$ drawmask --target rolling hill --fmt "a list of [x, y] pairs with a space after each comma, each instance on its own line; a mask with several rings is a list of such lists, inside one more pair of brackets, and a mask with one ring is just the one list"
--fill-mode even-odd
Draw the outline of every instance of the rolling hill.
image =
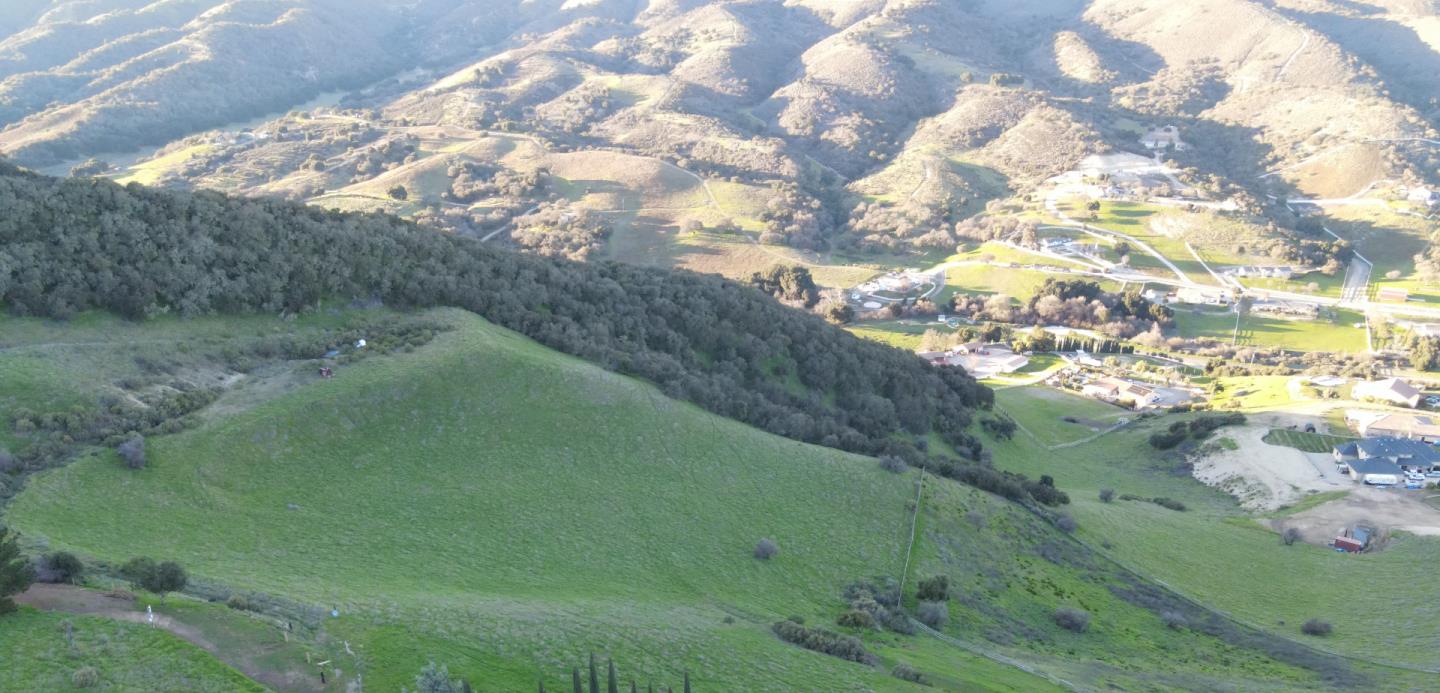
[[[803, 251], [844, 250], [910, 252], [958, 242], [947, 228], [985, 213], [987, 202], [1025, 196], [1095, 152], [1149, 153], [1138, 141], [1150, 127], [1175, 124], [1190, 148], [1165, 152], [1186, 184], [1241, 198], [1249, 219], [1295, 225], [1293, 214], [1264, 205], [1265, 196], [1335, 198], [1436, 180], [1436, 111], [1423, 74], [1438, 63], [1434, 23], [1410, 5], [1210, 0], [1182, 5], [1115, 0], [1004, 3], [901, 0], [826, 3], [725, 0], [709, 2], [430, 1], [414, 4], [366, 0], [363, 12], [347, 12], [355, 3], [165, 2], [120, 0], [110, 3], [38, 3], [9, 12], [10, 35], [0, 43], [0, 149], [18, 162], [59, 172], [97, 155], [122, 179], [286, 197], [347, 209], [387, 209], [462, 233], [505, 239], [528, 209], [558, 199], [607, 212], [608, 240], [596, 243], [600, 256], [748, 276], [761, 254], [711, 238], [676, 233], [698, 222], [707, 230], [738, 228], [782, 261], [832, 264]], [[631, 168], [627, 156], [667, 162], [714, 183], [741, 185], [762, 207], [669, 201], [635, 210], [590, 193], [597, 186], [649, 198], [660, 182], [613, 174]], [[540, 184], [458, 199], [446, 191], [459, 159], [505, 175], [540, 175]], [[876, 235], [861, 205], [878, 204], [935, 233]], [[526, 136], [550, 153], [522, 159], [473, 144], [495, 133]], [[558, 173], [545, 159], [581, 149], [592, 154], [587, 177]], [[412, 196], [398, 204], [386, 194], [399, 186]]]
[[[906, 663], [942, 687], [1039, 691], [1050, 684], [1000, 663], [1018, 661], [1052, 680], [1166, 687], [1308, 689], [1319, 684], [1389, 680], [1219, 620], [1195, 631], [1167, 629], [1158, 612], [1178, 608], [1195, 620], [1219, 618], [1107, 562], [1023, 507], [934, 476], [925, 481], [916, 543], [910, 547], [917, 475], [895, 475], [868, 459], [777, 438], [669, 399], [652, 387], [554, 352], [457, 309], [422, 316], [449, 327], [424, 346], [341, 366], [333, 380], [317, 379], [305, 361], [261, 369], [221, 397], [215, 414], [191, 431], [150, 439], [147, 469], [128, 471], [106, 450], [37, 476], [6, 510], [6, 521], [30, 539], [114, 565], [136, 554], [179, 560], [215, 595], [244, 594], [257, 603], [304, 604], [300, 619], [331, 644], [344, 639], [356, 655], [336, 654], [340, 682], [362, 673], [367, 687], [394, 690], [432, 659], [486, 687], [562, 686], [565, 672], [593, 651], [614, 657], [627, 676], [668, 682], [688, 671], [699, 690], [919, 690], [885, 671]], [[945, 573], [952, 587], [946, 638], [834, 626], [856, 583], [919, 578]], [[792, 615], [816, 627], [855, 632], [882, 663], [871, 667], [806, 651], [773, 637], [769, 625]], [[1067, 605], [1088, 609], [1097, 620], [1086, 634], [1069, 633], [1048, 620], [1051, 609]], [[226, 328], [229, 318], [206, 318], [166, 333], [199, 340]], [[781, 552], [767, 562], [750, 555], [758, 538], [773, 538]], [[286, 329], [270, 318], [242, 329]]]

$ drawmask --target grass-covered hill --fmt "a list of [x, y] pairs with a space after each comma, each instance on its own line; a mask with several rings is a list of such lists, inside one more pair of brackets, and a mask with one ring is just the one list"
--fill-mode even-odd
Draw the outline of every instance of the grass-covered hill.
[[[408, 316], [350, 309], [286, 320], [269, 317], [162, 318], [129, 327], [92, 315], [66, 325], [14, 317], [2, 323], [7, 334], [104, 347], [86, 353], [96, 372], [121, 375], [134, 365], [123, 345], [153, 335], [145, 351], [153, 367], [194, 373], [207, 350], [256, 336], [274, 338], [414, 319], [443, 327], [428, 343], [340, 364], [333, 380], [314, 375], [314, 359], [271, 357], [239, 378], [184, 432], [147, 438], [147, 468], [126, 470], [112, 450], [96, 450], [61, 468], [34, 475], [3, 516], [32, 546], [70, 550], [84, 557], [95, 577], [135, 554], [177, 560], [191, 570], [194, 596], [220, 600], [237, 593], [260, 611], [231, 643], [235, 655], [279, 646], [278, 622], [293, 621], [292, 636], [332, 660], [333, 691], [361, 676], [370, 690], [396, 690], [432, 659], [485, 690], [565, 689], [569, 671], [592, 652], [615, 659], [625, 680], [674, 682], [688, 672], [696, 690], [928, 691], [890, 674], [904, 664], [941, 690], [1029, 691], [1110, 686], [1168, 690], [1370, 690], [1408, 681], [1236, 625], [1127, 571], [1017, 503], [934, 476], [892, 473], [870, 459], [775, 437], [669, 398], [653, 386], [597, 368], [454, 308]], [[903, 604], [918, 611], [916, 584], [937, 575], [949, 578], [937, 634], [837, 624], [849, 610], [878, 609], [903, 578]], [[812, 628], [858, 636], [875, 663], [863, 664], [802, 649], [776, 638], [771, 625], [794, 615]], [[184, 623], [221, 619], [182, 595], [156, 612]], [[0, 368], [40, 370], [50, 355], [0, 351]], [[1082, 609], [1092, 617], [1086, 632], [1067, 631], [1052, 616], [1058, 608]], [[54, 674], [29, 666], [0, 690], [33, 690]], [[772, 538], [780, 551], [767, 562], [752, 557], [759, 538]], [[119, 679], [127, 669], [102, 657], [93, 665]], [[205, 662], [199, 655], [164, 665], [177, 673]], [[51, 352], [71, 363], [82, 346], [62, 346]], [[1168, 612], [1180, 613], [1192, 627], [1167, 627]], [[263, 657], [241, 662], [265, 674]]]

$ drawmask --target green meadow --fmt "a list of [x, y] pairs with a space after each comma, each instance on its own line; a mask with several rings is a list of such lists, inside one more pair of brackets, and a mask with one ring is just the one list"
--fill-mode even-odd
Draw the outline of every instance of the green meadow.
[[[19, 693], [50, 692], [56, 693], [86, 690], [145, 691], [184, 693], [259, 693], [266, 690], [206, 652], [165, 631], [147, 625], [90, 616], [49, 613], [24, 608], [18, 613], [0, 617], [0, 649], [6, 656], [0, 669], [0, 691]], [[93, 668], [96, 684], [84, 687], [77, 686], [76, 671]]]

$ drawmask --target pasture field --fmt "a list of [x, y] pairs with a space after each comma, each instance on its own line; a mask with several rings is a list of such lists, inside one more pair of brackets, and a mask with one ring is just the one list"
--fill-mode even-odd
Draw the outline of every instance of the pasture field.
[[989, 294], [1000, 293], [1023, 301], [1034, 295], [1051, 275], [1041, 271], [1010, 268], [986, 264], [970, 264], [949, 268], [946, 275], [946, 286], [937, 298], [942, 305], [956, 294]]
[[1181, 307], [1175, 310], [1176, 331], [1181, 337], [1214, 339], [1223, 343], [1244, 346], [1275, 347], [1293, 351], [1333, 351], [1355, 353], [1365, 351], [1366, 345], [1364, 329], [1355, 327], [1355, 323], [1363, 323], [1365, 319], [1362, 314], [1347, 310], [1335, 310], [1332, 318], [1321, 317], [1315, 320], [1290, 320], [1253, 314], [1246, 315], [1240, 320], [1237, 340], [1235, 315], [1231, 313], [1202, 312]]
[[888, 321], [871, 321], [854, 324], [846, 327], [852, 334], [914, 352], [920, 347], [922, 337], [926, 331], [931, 330], [946, 332], [951, 331], [947, 326], [932, 322], [927, 323], [911, 320], [892, 320]]
[[142, 690], [169, 693], [260, 693], [266, 690], [206, 652], [161, 629], [141, 624], [88, 616], [25, 610], [0, 618], [0, 651], [7, 655], [0, 669], [0, 690], [8, 693], [63, 692], [86, 690], [75, 685], [73, 677], [77, 669], [94, 668], [99, 682], [88, 690]]
[[[1114, 425], [1122, 418], [1134, 418], [1134, 412], [1100, 401], [1041, 386], [1008, 387], [996, 390], [997, 409], [1014, 418], [1021, 428], [1021, 435], [1031, 436], [1044, 447], [1068, 443], [1094, 435], [1096, 425], [1102, 428]], [[1084, 422], [1074, 423], [1064, 421], [1064, 417], [1072, 417]]]

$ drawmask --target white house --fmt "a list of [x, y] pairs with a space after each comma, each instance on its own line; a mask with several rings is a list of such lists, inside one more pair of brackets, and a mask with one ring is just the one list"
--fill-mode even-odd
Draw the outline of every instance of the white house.
[[1110, 402], [1128, 404], [1137, 408], [1142, 408], [1154, 405], [1160, 398], [1152, 387], [1117, 378], [1108, 377], [1089, 382], [1082, 387], [1081, 395]]
[[1166, 125], [1151, 130], [1141, 137], [1140, 142], [1145, 148], [1151, 150], [1169, 148], [1179, 151], [1188, 150], [1188, 144], [1182, 141], [1179, 136], [1177, 127], [1173, 125]]
[[1431, 205], [1440, 200], [1440, 194], [1430, 188], [1423, 186], [1410, 187], [1407, 191], [1407, 201]]
[[1233, 302], [1233, 295], [1231, 291], [1224, 289], [1220, 289], [1200, 287], [1188, 287], [1180, 287], [1175, 293], [1175, 302], [1202, 305], [1228, 305]]
[[1412, 408], [1417, 408], [1421, 397], [1420, 391], [1398, 378], [1390, 378], [1378, 381], [1370, 381], [1356, 384], [1352, 390], [1352, 396], [1356, 399], [1371, 399]]

